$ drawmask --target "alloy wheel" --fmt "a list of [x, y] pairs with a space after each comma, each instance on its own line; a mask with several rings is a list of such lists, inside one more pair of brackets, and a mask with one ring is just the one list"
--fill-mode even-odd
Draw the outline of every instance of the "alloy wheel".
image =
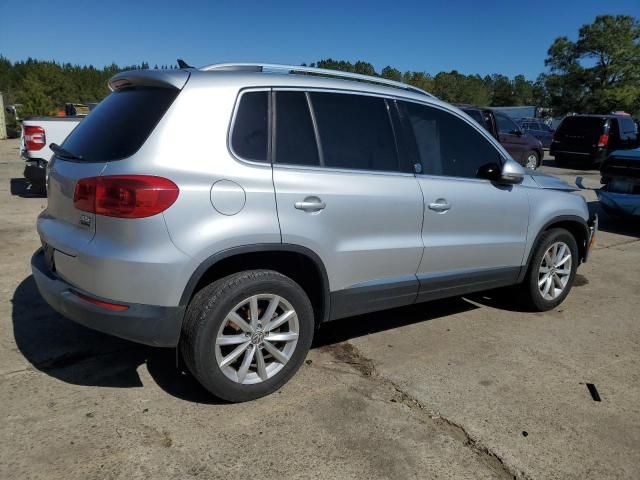
[[236, 305], [227, 315], [220, 326], [215, 343], [215, 355], [218, 366], [228, 379], [241, 384], [253, 384], [265, 381], [277, 374], [287, 363], [295, 351], [299, 334], [299, 324], [297, 315], [290, 303], [280, 296], [272, 294], [258, 294], [245, 299]]
[[566, 288], [571, 275], [572, 267], [572, 255], [569, 246], [563, 242], [555, 242], [548, 248], [543, 257], [539, 268], [538, 279], [538, 287], [542, 297], [546, 300], [553, 300], [559, 297], [563, 293]]
[[529, 169], [536, 169], [538, 165], [538, 159], [536, 154], [532, 153], [527, 157], [525, 167]]

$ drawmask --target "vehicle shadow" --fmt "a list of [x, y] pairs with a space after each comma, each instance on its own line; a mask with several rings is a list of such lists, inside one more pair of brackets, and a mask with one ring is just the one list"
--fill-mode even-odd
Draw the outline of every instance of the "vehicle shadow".
[[[159, 387], [174, 397], [191, 402], [209, 404], [226, 403], [213, 397], [189, 374], [181, 363], [176, 361], [176, 349], [148, 347], [94, 331], [77, 324], [63, 317], [49, 307], [39, 294], [33, 276], [28, 276], [15, 290], [12, 300], [12, 318], [14, 335], [17, 347], [36, 370], [69, 384], [99, 387], [132, 388], [143, 386], [139, 372], [140, 366], [145, 366], [149, 374]], [[362, 336], [471, 310], [479, 307], [461, 297], [458, 297], [358, 316], [324, 324], [317, 334], [312, 348], [324, 347]]]
[[25, 178], [10, 178], [10, 190], [11, 194], [15, 196], [19, 196], [23, 198], [46, 198], [46, 190], [42, 189], [32, 186], [30, 182]]

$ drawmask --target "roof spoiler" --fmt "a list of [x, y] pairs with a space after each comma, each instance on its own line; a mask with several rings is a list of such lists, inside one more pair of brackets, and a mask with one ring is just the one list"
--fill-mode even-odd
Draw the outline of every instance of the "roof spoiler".
[[182, 89], [186, 83], [190, 76], [190, 72], [181, 69], [179, 70], [134, 70], [122, 72], [115, 75], [108, 81], [108, 85], [111, 91], [116, 91], [124, 88], [136, 86], [146, 86]]

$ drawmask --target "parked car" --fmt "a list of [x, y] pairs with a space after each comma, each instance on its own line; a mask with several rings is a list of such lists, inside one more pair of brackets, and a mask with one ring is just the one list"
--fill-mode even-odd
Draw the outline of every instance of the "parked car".
[[30, 183], [32, 188], [38, 190], [45, 190], [46, 172], [47, 165], [54, 152], [50, 148], [51, 143], [62, 144], [69, 134], [85, 116], [80, 117], [28, 117], [22, 121], [21, 148], [21, 155], [25, 160], [24, 176]]
[[544, 154], [543, 148], [541, 142], [535, 138], [523, 132], [517, 124], [509, 117], [503, 113], [489, 108], [466, 105], [459, 105], [459, 108], [490, 132], [502, 145], [509, 153], [513, 159], [527, 168], [534, 169], [538, 168], [541, 164]]
[[495, 114], [500, 143], [507, 149], [514, 159], [518, 161], [527, 168], [536, 169], [541, 165], [544, 154], [543, 145], [538, 139], [522, 131], [518, 125], [509, 117], [506, 114], [496, 111]]
[[601, 164], [613, 150], [624, 150], [639, 147], [639, 140], [637, 128], [630, 116], [612, 115], [572, 115], [564, 118], [555, 133], [550, 149], [550, 154], [554, 156], [557, 164], [565, 165], [572, 161], [587, 167]]
[[596, 190], [602, 208], [610, 215], [640, 218], [640, 149], [613, 151], [602, 164], [600, 171], [603, 186], [600, 190]]
[[548, 149], [550, 147], [553, 136], [554, 130], [552, 129], [545, 123], [539, 119], [533, 118], [523, 118], [518, 121], [518, 123], [521, 129], [526, 133], [538, 139], [542, 144], [543, 148]]
[[287, 382], [304, 360], [317, 327], [329, 320], [492, 288], [517, 285], [526, 307], [542, 311], [557, 307], [569, 293], [579, 264], [586, 260], [596, 226], [584, 199], [558, 179], [522, 169], [489, 133], [457, 109], [419, 89], [386, 79], [305, 67], [250, 64], [229, 64], [171, 70], [139, 70], [117, 74], [108, 82], [113, 92], [67, 138], [50, 164], [48, 205], [36, 222], [43, 247], [32, 258], [32, 272], [42, 297], [58, 312], [85, 326], [141, 343], [178, 348], [188, 369], [212, 394], [230, 401], [246, 401], [272, 392]]

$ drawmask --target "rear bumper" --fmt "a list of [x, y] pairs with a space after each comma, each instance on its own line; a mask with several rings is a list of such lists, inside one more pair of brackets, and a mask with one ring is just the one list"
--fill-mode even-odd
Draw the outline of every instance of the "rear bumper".
[[606, 149], [600, 150], [593, 152], [581, 152], [573, 151], [569, 149], [565, 149], [556, 147], [552, 144], [550, 147], [550, 155], [555, 156], [563, 156], [572, 158], [572, 159], [595, 163], [600, 163], [607, 157], [607, 153]]
[[100, 301], [111, 303], [108, 299], [97, 298], [93, 295], [86, 294], [58, 277], [46, 265], [43, 249], [39, 249], [33, 256], [31, 261], [32, 271], [37, 286], [42, 296], [50, 306], [65, 317], [89, 328], [142, 344], [161, 347], [173, 347], [177, 345], [184, 315], [184, 307], [169, 307], [116, 302], [120, 305], [125, 305], [128, 309], [121, 311], [113, 311], [90, 303], [73, 292], [77, 292]]

